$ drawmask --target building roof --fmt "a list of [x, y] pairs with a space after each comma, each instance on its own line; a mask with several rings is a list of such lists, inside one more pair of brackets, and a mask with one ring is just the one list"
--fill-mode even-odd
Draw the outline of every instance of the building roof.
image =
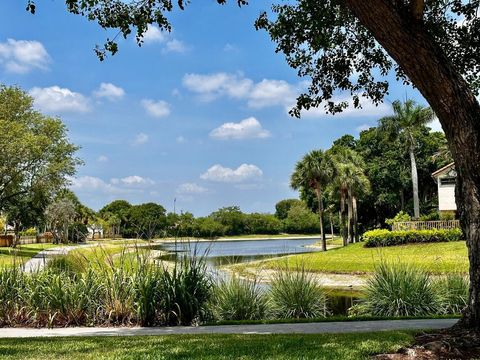
[[433, 173], [432, 172], [432, 177], [437, 177], [441, 175], [449, 170], [455, 166], [455, 163], [453, 162], [439, 169]]

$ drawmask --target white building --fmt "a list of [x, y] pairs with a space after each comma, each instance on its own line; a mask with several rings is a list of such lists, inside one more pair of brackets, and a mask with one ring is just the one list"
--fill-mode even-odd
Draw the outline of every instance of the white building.
[[456, 211], [457, 209], [455, 199], [455, 190], [456, 178], [457, 174], [455, 170], [455, 163], [450, 163], [444, 167], [434, 172], [432, 175], [436, 182], [438, 187], [438, 195], [439, 211]]

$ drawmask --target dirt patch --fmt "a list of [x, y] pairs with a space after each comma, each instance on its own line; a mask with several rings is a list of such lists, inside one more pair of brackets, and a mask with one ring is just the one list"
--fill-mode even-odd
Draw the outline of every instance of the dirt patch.
[[[316, 273], [309, 273], [322, 287], [344, 290], [361, 290], [365, 288], [368, 276], [362, 275], [346, 274], [324, 273]], [[237, 269], [235, 266], [231, 267], [228, 266], [221, 269], [231, 273], [236, 273], [245, 278], [251, 279], [255, 278], [259, 283], [270, 283], [278, 270], [270, 269], [260, 269], [256, 267], [242, 267], [241, 271], [237, 273]]]
[[380, 360], [405, 360], [416, 359], [420, 360], [429, 359], [449, 360], [464, 359], [480, 359], [480, 332], [469, 330], [446, 329], [442, 331], [434, 333], [420, 334], [415, 337], [415, 344], [410, 347], [400, 349], [397, 353], [376, 355], [371, 359]]

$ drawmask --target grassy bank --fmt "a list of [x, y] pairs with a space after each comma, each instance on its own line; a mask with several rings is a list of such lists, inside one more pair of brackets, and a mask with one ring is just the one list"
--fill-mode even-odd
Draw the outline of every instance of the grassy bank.
[[204, 360], [223, 359], [285, 359], [340, 359], [349, 360], [368, 359], [371, 354], [395, 351], [413, 342], [413, 332], [405, 331], [382, 332], [347, 334], [300, 335], [296, 334], [280, 335], [194, 335], [126, 337], [108, 337], [37, 339], [0, 339], [0, 358], [5, 359], [28, 359], [32, 360], [49, 359], [200, 359]]
[[15, 248], [9, 247], [0, 247], [0, 267], [9, 267], [21, 264], [27, 261], [41, 251], [49, 248], [61, 246], [57, 244], [29, 244], [27, 245], [19, 245]]
[[332, 249], [324, 253], [320, 252], [287, 256], [278, 259], [261, 261], [248, 264], [235, 265], [234, 269], [241, 270], [245, 267], [254, 266], [260, 268], [273, 269], [287, 265], [293, 267], [302, 265], [311, 272], [352, 273], [361, 274], [373, 272], [376, 265], [383, 261], [400, 261], [425, 269], [434, 274], [462, 271], [460, 272], [468, 272], [468, 266], [467, 250], [464, 242], [451, 242], [446, 243], [415, 244], [378, 248], [364, 248], [362, 243], [351, 244], [346, 247]]

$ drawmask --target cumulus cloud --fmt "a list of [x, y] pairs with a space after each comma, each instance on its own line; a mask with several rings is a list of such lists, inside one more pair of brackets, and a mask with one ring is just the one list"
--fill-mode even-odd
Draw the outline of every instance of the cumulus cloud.
[[213, 74], [208, 74], [204, 75], [200, 74], [185, 74], [182, 82], [184, 87], [200, 96], [201, 100], [210, 101], [225, 95], [234, 98], [246, 98], [253, 85], [253, 81], [244, 77], [240, 74], [215, 73]]
[[168, 116], [170, 113], [170, 106], [167, 102], [162, 100], [156, 101], [149, 99], [145, 99], [141, 101], [141, 103], [144, 108], [149, 115], [159, 118]]
[[261, 124], [257, 119], [253, 117], [248, 118], [243, 120], [238, 123], [229, 122], [224, 124], [210, 132], [210, 137], [217, 139], [223, 140], [234, 139], [240, 140], [244, 139], [261, 138], [266, 138], [271, 135], [269, 131], [264, 129]]
[[23, 74], [29, 72], [34, 69], [39, 69], [46, 70], [50, 61], [50, 57], [47, 51], [41, 42], [34, 41], [7, 39], [7, 41], [0, 44], [0, 64], [3, 64], [6, 70], [10, 72]]
[[176, 138], [176, 142], [180, 144], [188, 142], [187, 141], [187, 139], [183, 136], [179, 136]]
[[117, 185], [118, 184], [122, 184], [134, 186], [143, 185], [152, 185], [156, 183], [153, 180], [136, 175], [131, 175], [133, 176], [129, 176], [122, 178], [112, 178], [110, 182], [113, 184]]
[[216, 164], [209, 168], [205, 173], [201, 175], [201, 179], [219, 182], [233, 183], [242, 182], [248, 180], [253, 180], [262, 177], [263, 173], [261, 169], [254, 165], [248, 164], [244, 164], [240, 165], [237, 169], [233, 169]]
[[147, 31], [144, 33], [143, 38], [143, 42], [146, 44], [157, 43], [161, 43], [165, 42], [167, 38], [167, 34], [159, 29], [157, 26], [153, 25], [149, 25]]
[[133, 145], [142, 145], [148, 142], [149, 141], [149, 137], [147, 134], [143, 133], [140, 133], [136, 135], [132, 142]]
[[195, 183], [185, 183], [180, 185], [179, 185], [176, 191], [179, 194], [197, 194], [204, 193], [208, 191], [209, 190]]
[[253, 87], [248, 99], [248, 105], [253, 108], [263, 108], [265, 107], [283, 105], [287, 103], [293, 103], [296, 97], [296, 92], [294, 87], [290, 84], [283, 80], [270, 80], [264, 79]]
[[34, 102], [37, 107], [44, 111], [52, 113], [59, 112], [87, 112], [90, 110], [90, 106], [88, 98], [81, 94], [73, 91], [67, 88], [62, 88], [58, 86], [45, 87], [47, 88], [34, 87], [29, 91], [30, 95], [34, 98]]
[[94, 91], [94, 96], [98, 97], [99, 98], [106, 98], [109, 100], [114, 101], [122, 99], [125, 95], [125, 93], [124, 89], [115, 85], [111, 83], [104, 83], [102, 82], [97, 90]]
[[186, 45], [181, 41], [176, 39], [173, 39], [166, 42], [163, 52], [168, 53], [172, 52], [177, 53], [183, 53], [187, 51], [188, 49]]

